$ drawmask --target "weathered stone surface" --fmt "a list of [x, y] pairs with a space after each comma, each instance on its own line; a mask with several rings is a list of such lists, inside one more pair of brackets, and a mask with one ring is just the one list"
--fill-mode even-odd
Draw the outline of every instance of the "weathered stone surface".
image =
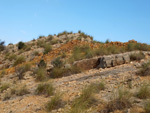
[[123, 55], [124, 64], [125, 63], [129, 63], [130, 61], [130, 57], [127, 53], [126, 55]]
[[123, 55], [116, 55], [116, 57], [115, 58], [117, 59], [115, 59], [118, 66], [119, 65], [124, 64]]
[[84, 70], [87, 70], [95, 68], [97, 65], [98, 58], [90, 58], [92, 59], [87, 59], [79, 61], [77, 61], [72, 65], [74, 65]]

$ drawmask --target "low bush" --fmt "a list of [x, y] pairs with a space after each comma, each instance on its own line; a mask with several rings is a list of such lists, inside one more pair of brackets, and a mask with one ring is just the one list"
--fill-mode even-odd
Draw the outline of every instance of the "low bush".
[[24, 62], [25, 62], [25, 57], [21, 56], [19, 56], [14, 63], [13, 66], [15, 66]]
[[145, 58], [145, 55], [141, 52], [139, 53], [135, 53], [130, 55], [130, 56], [131, 61], [138, 60], [136, 61], [140, 61], [140, 60]]
[[88, 86], [82, 90], [81, 95], [73, 101], [70, 112], [68, 113], [82, 113], [87, 109], [92, 106], [92, 103], [93, 105], [96, 101], [94, 97], [94, 95], [93, 95], [96, 90], [94, 88], [93, 90], [93, 85], [90, 85]]
[[148, 84], [143, 84], [140, 88], [138, 92], [136, 93], [136, 97], [140, 98], [141, 99], [145, 99], [150, 98], [150, 88]]
[[45, 45], [45, 44], [44, 40], [38, 40], [37, 42], [37, 46], [42, 47], [46, 46]]
[[8, 89], [10, 86], [10, 84], [8, 83], [3, 83], [2, 85], [1, 83], [0, 90], [1, 94], [3, 91]]
[[150, 74], [150, 62], [146, 63], [145, 63], [142, 65], [137, 73], [138, 75], [143, 76], [149, 76]]
[[36, 77], [36, 81], [42, 81], [46, 80], [47, 76], [47, 72], [45, 68], [44, 67], [40, 67], [35, 71]]
[[8, 58], [10, 61], [15, 60], [17, 59], [17, 55], [13, 54], [8, 57]]
[[53, 78], [59, 78], [64, 76], [68, 76], [72, 74], [76, 74], [81, 72], [82, 70], [75, 66], [70, 67], [72, 68], [65, 68], [67, 69], [60, 67], [62, 68], [57, 67], [54, 67], [50, 73], [50, 77]]
[[112, 112], [116, 110], [120, 110], [131, 107], [132, 105], [130, 101], [131, 94], [126, 90], [120, 89], [119, 88], [117, 95], [114, 95], [114, 97], [106, 106], [106, 111], [109, 112], [107, 113]]
[[3, 69], [0, 74], [0, 78], [2, 78], [6, 73], [5, 69], [4, 71]]
[[50, 99], [52, 100], [48, 101], [47, 105], [46, 103], [46, 108], [49, 112], [55, 109], [57, 109], [61, 107], [62, 101], [61, 99], [62, 95], [63, 94], [57, 93]]
[[55, 58], [52, 62], [53, 66], [55, 67], [59, 67], [59, 68], [63, 66], [64, 64], [62, 60], [61, 61], [61, 57], [59, 57]]
[[49, 53], [52, 49], [51, 45], [47, 44], [44, 46], [44, 54], [45, 54]]
[[38, 85], [36, 90], [36, 94], [45, 94], [46, 96], [50, 96], [54, 94], [54, 88], [52, 83], [42, 83]]
[[146, 103], [144, 106], [145, 113], [150, 113], [150, 100], [147, 102]]
[[16, 67], [15, 71], [19, 79], [23, 79], [25, 72], [29, 71], [31, 68], [31, 64], [26, 64], [18, 67]]
[[29, 93], [29, 91], [25, 85], [23, 86], [22, 86], [17, 90], [15, 94], [19, 96], [22, 96]]
[[38, 65], [39, 69], [40, 67], [45, 68], [46, 68], [47, 64], [46, 63], [43, 59], [41, 59]]

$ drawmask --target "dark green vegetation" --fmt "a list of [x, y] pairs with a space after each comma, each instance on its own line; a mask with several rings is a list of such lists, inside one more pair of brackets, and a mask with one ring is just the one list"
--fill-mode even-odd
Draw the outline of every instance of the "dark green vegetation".
[[4, 41], [0, 41], [0, 52], [4, 50], [5, 48], [5, 44], [4, 46], [5, 42]]

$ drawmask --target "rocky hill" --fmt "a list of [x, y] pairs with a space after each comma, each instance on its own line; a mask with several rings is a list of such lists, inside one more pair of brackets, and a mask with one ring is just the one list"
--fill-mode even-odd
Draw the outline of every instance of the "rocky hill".
[[44, 113], [48, 112], [53, 113], [144, 113], [142, 112], [150, 113], [150, 89], [149, 85], [150, 81], [150, 65], [149, 61], [150, 57], [150, 45], [140, 43], [134, 40], [131, 40], [125, 43], [119, 42], [109, 42], [111, 41], [102, 42], [94, 41], [92, 36], [91, 36], [79, 31], [78, 33], [66, 32], [60, 33], [57, 35], [42, 36], [29, 42], [20, 42], [17, 44], [10, 44], [6, 47], [2, 41], [0, 44], [0, 112], [3, 113]]

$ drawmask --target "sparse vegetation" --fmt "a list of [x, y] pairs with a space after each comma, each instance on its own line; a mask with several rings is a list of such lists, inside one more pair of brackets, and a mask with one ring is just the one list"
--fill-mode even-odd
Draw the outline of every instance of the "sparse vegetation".
[[135, 60], [140, 61], [140, 60], [145, 58], [145, 55], [141, 52], [139, 53], [135, 53], [130, 55], [130, 59], [133, 61]]
[[46, 109], [49, 111], [53, 111], [52, 110], [60, 108], [62, 103], [61, 96], [62, 98], [62, 94], [58, 93], [56, 93], [46, 105]]
[[1, 94], [3, 91], [8, 89], [10, 86], [10, 84], [8, 83], [3, 83], [2, 85], [1, 83], [0, 90]]
[[9, 61], [16, 60], [17, 59], [17, 55], [13, 54], [11, 55], [10, 55], [8, 59], [11, 60]]
[[59, 67], [61, 68], [57, 67], [54, 67], [50, 73], [50, 77], [53, 78], [59, 78], [64, 76], [68, 76], [72, 74], [76, 74], [81, 72], [82, 70], [75, 66], [70, 67], [72, 68], [65, 68]]
[[46, 96], [50, 96], [54, 94], [54, 88], [52, 83], [50, 82], [48, 83], [42, 83], [37, 86], [36, 93], [39, 94], [45, 94]]
[[26, 86], [24, 86], [26, 85], [22, 86], [16, 91], [16, 95], [21, 96], [22, 96], [29, 93], [29, 92]]
[[47, 76], [47, 73], [45, 68], [44, 67], [40, 67], [35, 71], [36, 77], [37, 82], [38, 81], [42, 81], [46, 80]]
[[0, 78], [2, 78], [6, 73], [7, 72], [3, 69], [0, 74]]
[[87, 108], [92, 106], [92, 104], [96, 102], [95, 97], [94, 99], [94, 95], [93, 95], [96, 90], [94, 87], [95, 87], [95, 85], [93, 86], [94, 85], [90, 85], [88, 86], [84, 89], [82, 91], [80, 96], [74, 100], [72, 105], [71, 108], [70, 113], [83, 113]]
[[44, 54], [45, 54], [49, 53], [52, 49], [51, 45], [47, 44], [44, 46]]
[[148, 102], [146, 102], [145, 106], [144, 104], [145, 113], [150, 113], [150, 99]]
[[46, 68], [46, 64], [47, 65], [45, 61], [42, 59], [41, 59], [38, 65], [39, 68]]
[[62, 60], [61, 61], [61, 57], [59, 57], [55, 58], [52, 62], [52, 65], [53, 63], [54, 67], [58, 67], [59, 68], [63, 66], [64, 64]]
[[14, 63], [14, 67], [15, 66], [24, 62], [25, 62], [25, 57], [21, 56], [19, 56]]
[[150, 76], [150, 62], [146, 63], [144, 63], [140, 68], [140, 69], [137, 73], [138, 75], [143, 76]]
[[23, 79], [25, 72], [29, 71], [31, 67], [31, 64], [27, 64], [23, 65], [18, 67], [17, 66], [15, 70], [19, 79]]
[[131, 94], [129, 93], [130, 92], [124, 89], [118, 89], [117, 95], [114, 95], [114, 97], [106, 106], [106, 111], [109, 112], [107, 113], [112, 112], [116, 110], [120, 110], [131, 107], [132, 105], [130, 101]]
[[143, 84], [140, 88], [138, 92], [136, 93], [136, 97], [140, 98], [141, 99], [145, 99], [150, 98], [150, 88], [148, 84]]

